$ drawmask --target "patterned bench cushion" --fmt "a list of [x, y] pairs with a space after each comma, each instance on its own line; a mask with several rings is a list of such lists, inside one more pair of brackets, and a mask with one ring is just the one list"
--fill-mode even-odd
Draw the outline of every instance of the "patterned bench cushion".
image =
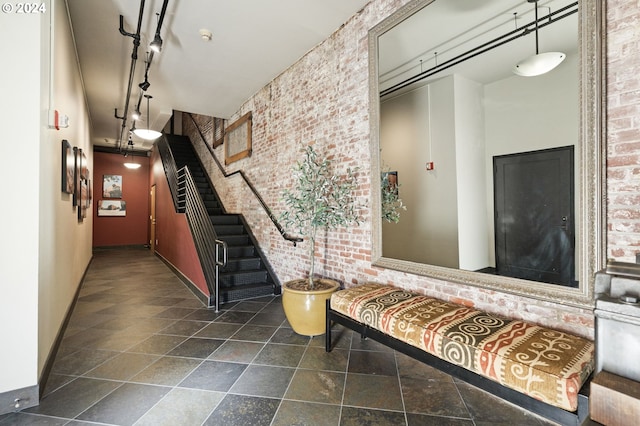
[[368, 283], [334, 293], [331, 298], [331, 308], [338, 312], [447, 361], [465, 368], [546, 403], [571, 411], [577, 410], [577, 397], [579, 390], [594, 368], [594, 343], [583, 338], [518, 320], [507, 319], [471, 308], [412, 293], [396, 287], [372, 283]]

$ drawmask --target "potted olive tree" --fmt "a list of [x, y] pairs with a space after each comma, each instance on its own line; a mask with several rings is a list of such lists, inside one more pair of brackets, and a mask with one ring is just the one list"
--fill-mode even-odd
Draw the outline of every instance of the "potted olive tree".
[[339, 287], [339, 283], [333, 280], [316, 277], [315, 270], [316, 237], [319, 229], [331, 230], [336, 228], [359, 224], [360, 220], [355, 195], [357, 180], [354, 170], [348, 169], [344, 175], [337, 175], [333, 173], [330, 160], [319, 157], [311, 144], [302, 149], [303, 157], [296, 165], [293, 172], [294, 184], [292, 188], [283, 192], [283, 196], [287, 209], [281, 216], [283, 223], [295, 229], [304, 240], [309, 253], [309, 266], [306, 278], [298, 279], [284, 283], [282, 301], [284, 310], [288, 320], [295, 332], [303, 335], [312, 336], [323, 334], [325, 329], [325, 302]]

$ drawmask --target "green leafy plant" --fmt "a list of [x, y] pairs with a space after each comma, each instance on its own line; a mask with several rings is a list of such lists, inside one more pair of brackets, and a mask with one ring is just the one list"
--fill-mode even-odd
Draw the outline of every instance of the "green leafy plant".
[[394, 176], [388, 171], [384, 171], [381, 175], [381, 215], [383, 220], [392, 223], [398, 223], [400, 219], [400, 210], [406, 210], [406, 207], [399, 196], [399, 192], [398, 189], [400, 185], [397, 182], [397, 176], [393, 183], [389, 177]]
[[308, 243], [310, 262], [308, 273], [308, 288], [314, 290], [315, 247], [317, 231], [321, 228], [329, 230], [354, 224], [359, 225], [361, 219], [358, 213], [359, 207], [356, 202], [355, 193], [357, 186], [357, 178], [355, 174], [357, 170], [347, 169], [346, 174], [339, 176], [334, 174], [331, 168], [331, 162], [325, 158], [321, 160], [311, 144], [302, 149], [303, 159], [296, 164], [293, 172], [295, 183], [292, 189], [283, 191], [283, 198], [288, 209], [280, 216], [285, 225], [294, 227]]

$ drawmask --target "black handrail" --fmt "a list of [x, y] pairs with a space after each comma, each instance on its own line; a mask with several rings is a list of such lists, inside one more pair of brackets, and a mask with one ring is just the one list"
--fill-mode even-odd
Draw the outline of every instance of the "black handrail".
[[239, 174], [244, 180], [247, 185], [259, 202], [267, 214], [269, 218], [276, 227], [281, 235], [286, 241], [291, 241], [295, 247], [299, 242], [303, 242], [302, 238], [289, 235], [279, 222], [276, 217], [264, 201], [254, 186], [242, 170], [238, 170], [228, 174], [225, 169], [218, 160], [211, 146], [207, 142], [198, 125], [191, 113], [183, 113], [190, 117], [202, 141], [203, 141], [214, 161], [225, 178], [228, 178], [237, 174]]
[[168, 184], [172, 197], [176, 212], [184, 213], [185, 212], [180, 210], [178, 198], [178, 175], [175, 160], [172, 153], [165, 136], [162, 136], [156, 143], [163, 165]]
[[[187, 165], [177, 171], [174, 158], [165, 135], [156, 142], [163, 164], [176, 211], [185, 214], [190, 227], [209, 293], [214, 296], [216, 313], [219, 309], [219, 269], [227, 264], [227, 244], [218, 238], [206, 208]], [[220, 253], [220, 247], [222, 247], [222, 253]], [[222, 254], [222, 260], [220, 260], [220, 254]]]

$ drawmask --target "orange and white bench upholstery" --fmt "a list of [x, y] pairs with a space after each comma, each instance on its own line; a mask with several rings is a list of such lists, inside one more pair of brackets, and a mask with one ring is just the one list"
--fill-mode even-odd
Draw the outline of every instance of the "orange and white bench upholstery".
[[327, 303], [327, 350], [331, 350], [331, 322], [338, 322], [361, 333], [433, 365], [431, 358], [422, 359], [422, 352], [444, 362], [445, 369], [449, 370], [453, 367], [462, 374], [455, 375], [508, 400], [563, 424], [577, 422], [579, 417], [586, 417], [587, 407], [579, 407], [580, 391], [594, 370], [594, 343], [581, 337], [518, 320], [507, 319], [472, 308], [447, 302], [386, 285], [368, 283], [334, 293]]

